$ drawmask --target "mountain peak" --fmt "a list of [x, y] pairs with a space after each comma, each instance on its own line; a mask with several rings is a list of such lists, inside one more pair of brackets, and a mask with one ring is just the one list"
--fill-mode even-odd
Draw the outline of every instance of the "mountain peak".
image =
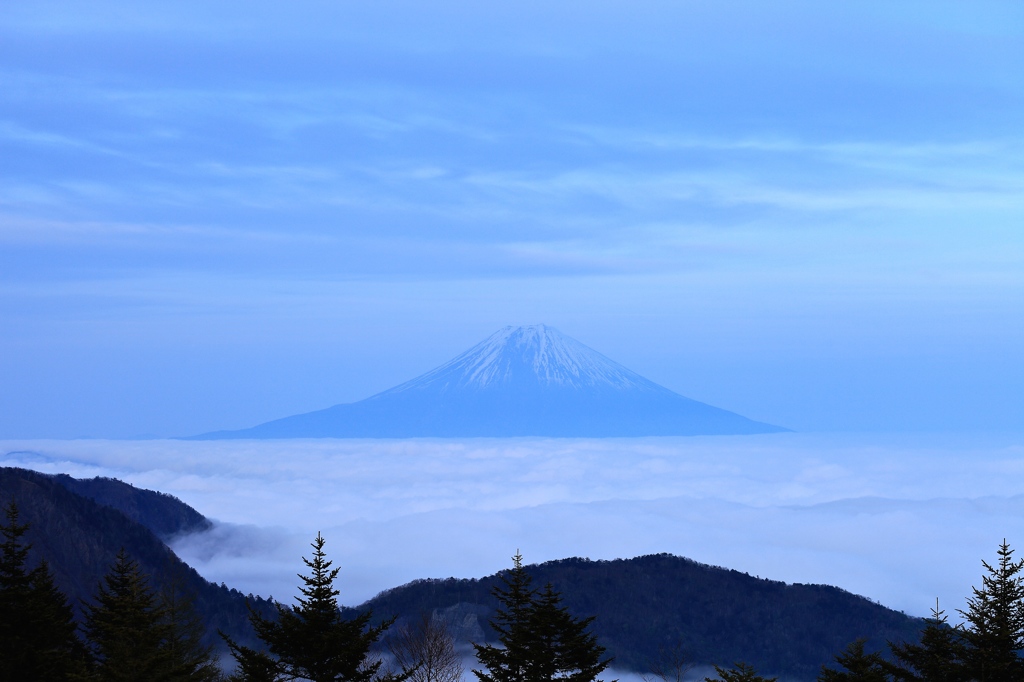
[[206, 434], [198, 438], [383, 437], [493, 437], [526, 436], [576, 437], [693, 435], [767, 433], [786, 430], [754, 421], [731, 412], [687, 398], [639, 375], [550, 326], [542, 324], [501, 329], [454, 359], [419, 377], [360, 401], [268, 422], [249, 429]]
[[547, 325], [534, 325], [502, 328], [474, 347], [432, 371], [386, 392], [393, 393], [424, 388], [494, 390], [511, 387], [525, 388], [529, 386], [584, 390], [598, 388], [657, 390], [661, 388], [585, 345]]

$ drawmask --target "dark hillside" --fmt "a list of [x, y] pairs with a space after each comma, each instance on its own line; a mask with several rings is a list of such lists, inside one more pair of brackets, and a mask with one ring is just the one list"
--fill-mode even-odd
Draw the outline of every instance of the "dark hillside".
[[[823, 585], [790, 584], [757, 578], [732, 570], [704, 565], [684, 558], [663, 554], [625, 560], [603, 561], [568, 559], [527, 567], [538, 588], [549, 582], [564, 595], [565, 603], [576, 616], [597, 615], [592, 628], [620, 668], [644, 672], [662, 651], [681, 645], [690, 661], [728, 665], [744, 660], [764, 672], [814, 680], [822, 664], [834, 662], [834, 655], [859, 636], [869, 638], [868, 649], [881, 649], [887, 640], [916, 640], [922, 622], [837, 588]], [[384, 592], [359, 608], [372, 608], [376, 614], [412, 617], [424, 612], [442, 612], [464, 640], [495, 637], [487, 625], [496, 604], [490, 590], [499, 582], [496, 575], [477, 580], [455, 579], [418, 581]]]
[[160, 538], [166, 540], [178, 534], [207, 530], [213, 525], [203, 515], [174, 496], [164, 493], [138, 488], [116, 479], [101, 477], [89, 479], [77, 479], [65, 474], [54, 475], [55, 481], [73, 493], [90, 499], [102, 505], [115, 509], [154, 532]]
[[[5, 506], [12, 500], [17, 503], [22, 521], [31, 525], [25, 539], [33, 545], [30, 560], [31, 566], [42, 559], [48, 561], [57, 585], [75, 605], [88, 600], [122, 548], [138, 561], [143, 572], [152, 577], [154, 587], [159, 589], [175, 581], [195, 597], [196, 607], [207, 623], [209, 641], [219, 646], [220, 641], [215, 632], [220, 629], [245, 642], [253, 641], [247, 618], [246, 596], [234, 590], [208, 582], [176, 556], [153, 531], [117, 510], [75, 493], [66, 485], [68, 477], [51, 476], [17, 468], [0, 468], [0, 504]], [[249, 596], [250, 604], [268, 614], [272, 606], [267, 601]], [[130, 488], [127, 484], [111, 481], [101, 485], [101, 492], [118, 496], [114, 483]], [[151, 507], [142, 514], [150, 514], [155, 507]]]
[[[795, 679], [815, 680], [820, 667], [856, 638], [867, 637], [869, 650], [882, 648], [886, 641], [916, 640], [922, 622], [835, 587], [782, 583], [663, 554], [611, 561], [568, 559], [527, 567], [538, 588], [549, 582], [563, 594], [566, 606], [577, 616], [596, 616], [593, 629], [619, 668], [644, 672], [666, 651], [681, 646], [688, 659], [699, 664], [731, 664], [742, 659], [763, 672]], [[154, 531], [166, 536], [209, 524], [198, 512], [172, 497], [138, 489], [108, 478], [85, 481], [11, 468], [0, 468], [0, 505], [15, 499], [25, 522], [32, 524], [26, 540], [33, 543], [32, 563], [44, 557], [50, 564], [59, 587], [77, 604], [90, 597], [122, 546], [138, 561], [158, 589], [177, 579], [196, 597], [197, 608], [207, 622], [211, 642], [221, 645], [215, 633], [219, 628], [244, 643], [255, 644], [247, 619], [246, 598], [235, 590], [211, 584], [178, 559]], [[426, 612], [444, 616], [462, 643], [495, 640], [488, 624], [497, 604], [490, 592], [499, 582], [497, 575], [478, 579], [420, 580], [382, 593], [358, 609], [373, 609], [376, 620], [393, 615], [410, 620]], [[250, 603], [268, 616], [273, 612], [270, 602], [249, 596]]]

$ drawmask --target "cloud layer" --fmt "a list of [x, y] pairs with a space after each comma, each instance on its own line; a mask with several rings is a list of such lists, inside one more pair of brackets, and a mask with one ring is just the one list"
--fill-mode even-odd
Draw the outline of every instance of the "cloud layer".
[[383, 589], [420, 577], [479, 576], [504, 568], [517, 547], [532, 562], [578, 555], [598, 559], [667, 552], [776, 579], [834, 584], [910, 613], [925, 614], [937, 595], [950, 610], [960, 605], [1003, 536], [1015, 544], [1024, 534], [1024, 444], [1019, 437], [781, 435], [766, 437], [669, 439], [545, 440], [282, 441], [278, 442], [44, 441], [3, 443], [4, 464], [81, 476], [108, 475], [176, 495], [219, 522], [213, 532], [179, 539], [174, 548], [208, 578], [252, 592], [289, 599], [295, 591], [295, 573], [314, 533], [322, 530], [342, 570], [343, 600], [355, 604]]

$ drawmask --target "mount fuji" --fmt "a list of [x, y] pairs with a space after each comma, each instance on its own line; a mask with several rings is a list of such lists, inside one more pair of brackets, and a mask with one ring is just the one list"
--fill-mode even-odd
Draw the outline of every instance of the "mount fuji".
[[551, 327], [538, 325], [503, 328], [477, 345], [443, 365], [419, 377], [360, 401], [271, 421], [247, 429], [206, 433], [193, 439], [255, 439], [323, 437], [358, 438], [547, 436], [552, 437], [615, 437], [754, 434], [787, 431], [783, 427], [757, 422], [732, 412], [686, 398], [635, 373]]

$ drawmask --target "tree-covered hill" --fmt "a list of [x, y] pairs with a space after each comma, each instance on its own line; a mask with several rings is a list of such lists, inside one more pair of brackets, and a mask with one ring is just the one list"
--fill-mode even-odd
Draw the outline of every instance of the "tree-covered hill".
[[172, 495], [135, 487], [116, 479], [101, 477], [89, 479], [77, 479], [65, 474], [54, 475], [55, 481], [73, 493], [90, 499], [103, 506], [110, 507], [123, 513], [130, 519], [144, 525], [164, 541], [178, 534], [208, 530], [213, 525], [202, 514]]
[[[77, 609], [90, 599], [122, 548], [139, 563], [142, 572], [150, 576], [155, 589], [159, 590], [175, 584], [185, 593], [193, 596], [197, 610], [207, 624], [207, 640], [218, 646], [222, 645], [216, 633], [219, 628], [243, 642], [254, 641], [248, 618], [245, 595], [226, 586], [210, 583], [177, 557], [154, 531], [166, 536], [190, 528], [209, 526], [209, 522], [196, 511], [171, 496], [137, 489], [114, 479], [77, 480], [64, 475], [52, 476], [28, 470], [6, 467], [0, 469], [0, 504], [17, 503], [22, 522], [30, 526], [25, 538], [32, 546], [30, 561], [33, 565], [43, 558], [48, 562], [57, 586]], [[250, 595], [247, 600], [261, 612], [270, 613], [272, 608], [268, 601]]]
[[[596, 617], [592, 627], [600, 642], [615, 659], [615, 667], [644, 672], [678, 647], [692, 663], [727, 665], [744, 660], [763, 672], [813, 680], [822, 664], [833, 663], [835, 653], [860, 636], [868, 639], [868, 650], [884, 648], [886, 641], [916, 641], [923, 622], [835, 587], [782, 583], [665, 554], [623, 560], [601, 561], [566, 559], [526, 567], [537, 588], [552, 582], [573, 614]], [[406, 619], [425, 612], [443, 614], [463, 640], [495, 639], [487, 624], [497, 603], [490, 590], [499, 582], [496, 575], [478, 579], [421, 580], [384, 592], [361, 606], [382, 616], [394, 614]]]
[[[763, 579], [665, 554], [609, 561], [567, 559], [526, 567], [535, 587], [553, 584], [571, 613], [579, 617], [597, 616], [591, 628], [620, 669], [645, 672], [678, 649], [693, 663], [727, 665], [743, 660], [759, 670], [793, 679], [815, 679], [821, 665], [832, 663], [834, 655], [856, 638], [866, 638], [868, 650], [882, 649], [887, 641], [916, 641], [923, 622], [832, 586], [792, 584]], [[175, 581], [193, 596], [207, 629], [207, 641], [219, 645], [218, 628], [246, 646], [255, 642], [247, 616], [246, 597], [234, 589], [209, 583], [174, 555], [163, 540], [180, 532], [201, 531], [210, 525], [200, 513], [169, 495], [138, 489], [114, 479], [79, 480], [13, 468], [0, 468], [0, 504], [16, 501], [23, 521], [31, 526], [25, 539], [33, 544], [32, 563], [44, 558], [50, 565], [57, 585], [77, 607], [89, 599], [123, 547], [160, 590]], [[462, 644], [496, 641], [489, 623], [498, 604], [492, 593], [500, 578], [496, 575], [475, 579], [420, 580], [387, 591], [344, 615], [373, 610], [375, 622], [393, 615], [410, 624], [427, 613], [443, 616]], [[271, 603], [250, 595], [249, 602], [268, 618], [277, 614]]]

